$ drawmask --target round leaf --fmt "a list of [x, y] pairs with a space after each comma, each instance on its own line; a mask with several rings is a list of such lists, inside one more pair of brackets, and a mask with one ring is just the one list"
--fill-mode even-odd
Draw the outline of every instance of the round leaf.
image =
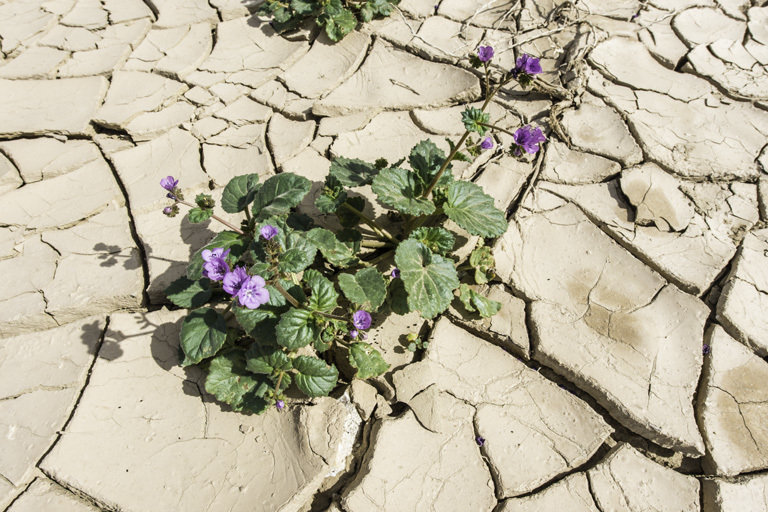
[[188, 216], [190, 223], [201, 223], [207, 221], [213, 214], [213, 209], [208, 209], [194, 208], [189, 211]]
[[403, 213], [417, 216], [432, 214], [435, 210], [434, 204], [427, 199], [419, 197], [423, 190], [418, 177], [415, 173], [399, 168], [390, 168], [382, 171], [373, 181], [372, 189], [383, 203]]
[[338, 294], [335, 289], [331, 281], [326, 278], [319, 272], [313, 269], [310, 269], [304, 272], [303, 279], [310, 288], [311, 292], [307, 306], [316, 311], [331, 312], [337, 307]]
[[215, 355], [225, 343], [227, 327], [224, 317], [211, 308], [200, 308], [190, 312], [183, 321], [181, 331], [181, 347], [185, 355], [182, 365], [186, 366], [198, 363], [204, 359]]
[[390, 365], [383, 359], [380, 353], [367, 343], [355, 343], [350, 346], [349, 358], [350, 364], [357, 369], [357, 378], [364, 379], [381, 375], [388, 370]]
[[297, 387], [309, 397], [327, 396], [335, 387], [338, 379], [338, 371], [335, 366], [329, 366], [323, 361], [317, 358], [308, 356], [299, 356], [293, 360], [293, 366], [297, 373], [295, 380]]
[[427, 246], [414, 240], [409, 239], [401, 243], [396, 251], [395, 260], [408, 296], [408, 306], [411, 311], [419, 310], [424, 318], [432, 318], [445, 310], [453, 299], [453, 290], [459, 287], [459, 280], [452, 260], [443, 257], [432, 253]]
[[307, 345], [313, 341], [319, 334], [311, 312], [306, 310], [293, 308], [281, 315], [276, 331], [277, 340], [280, 345], [291, 350], [297, 349]]
[[473, 183], [462, 181], [454, 181], [448, 188], [447, 201], [443, 207], [447, 216], [461, 227], [471, 234], [486, 237], [497, 237], [503, 234], [507, 228], [507, 223], [504, 213], [496, 208], [492, 197], [484, 193], [481, 187]]
[[223, 210], [229, 213], [236, 213], [244, 210], [253, 200], [259, 188], [259, 176], [258, 173], [233, 177], [223, 190], [221, 204]]
[[206, 391], [214, 396], [219, 400], [228, 404], [236, 411], [244, 410], [259, 414], [267, 410], [269, 406], [268, 402], [262, 398], [266, 391], [271, 387], [266, 377], [252, 374], [246, 370], [245, 356], [242, 350], [230, 350], [213, 359], [210, 364], [205, 384]]
[[290, 209], [298, 205], [311, 189], [311, 182], [306, 178], [288, 172], [269, 177], [255, 195], [252, 211], [254, 216], [262, 219], [274, 215], [288, 213]]
[[376, 311], [383, 303], [386, 297], [386, 281], [380, 272], [375, 267], [370, 267], [359, 271], [355, 274], [339, 274], [338, 279], [339, 285], [347, 298], [355, 304], [362, 306], [368, 305], [371, 311]]
[[210, 289], [210, 281], [204, 278], [196, 281], [191, 280], [183, 276], [172, 282], [165, 290], [166, 295], [171, 302], [178, 306], [185, 308], [196, 308], [205, 304], [212, 297], [212, 292]]

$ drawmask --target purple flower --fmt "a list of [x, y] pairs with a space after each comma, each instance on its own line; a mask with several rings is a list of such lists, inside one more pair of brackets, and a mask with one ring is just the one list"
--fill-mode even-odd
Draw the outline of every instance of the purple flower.
[[282, 400], [277, 400], [275, 405], [278, 410], [278, 411], [282, 411], [284, 409], [285, 405], [284, 401]]
[[484, 445], [485, 441], [485, 440], [483, 437], [479, 436], [477, 436], [475, 440], [478, 446], [481, 447]]
[[161, 180], [160, 183], [161, 187], [169, 191], [169, 192], [174, 190], [178, 184], [178, 180], [176, 180], [171, 176], [167, 176], [167, 177]]
[[259, 276], [252, 276], [245, 282], [241, 286], [237, 294], [239, 302], [248, 309], [255, 309], [269, 301], [269, 293], [264, 287], [266, 283], [264, 279]]
[[215, 248], [212, 250], [203, 250], [201, 254], [204, 261], [202, 276], [215, 281], [221, 281], [230, 270], [225, 258], [227, 257], [230, 252], [229, 248], [226, 251], [222, 248]]
[[539, 143], [546, 141], [546, 138], [538, 127], [534, 129], [531, 125], [526, 125], [516, 131], [513, 138], [515, 143], [518, 147], [516, 154], [521, 155], [520, 148], [524, 149], [528, 154], [533, 154], [540, 150]]
[[223, 278], [223, 290], [233, 296], [237, 295], [242, 286], [249, 278], [244, 267], [237, 267], [232, 271], [227, 273]]
[[348, 334], [352, 340], [353, 339], [357, 338], [358, 334], [358, 333], [357, 329], [353, 329], [348, 332]]
[[480, 46], [477, 51], [478, 59], [482, 62], [487, 62], [492, 59], [494, 55], [494, 49], [490, 46]]
[[400, 277], [400, 270], [396, 267], [391, 271], [390, 276], [395, 279], [396, 279]]
[[524, 54], [517, 59], [515, 68], [512, 71], [513, 77], [517, 78], [519, 74], [533, 75], [541, 73], [542, 69], [538, 58], [531, 57], [526, 54]]
[[481, 142], [480, 147], [485, 150], [493, 148], [494, 145], [492, 137], [488, 136]]
[[363, 310], [359, 310], [354, 313], [353, 318], [353, 325], [358, 329], [363, 330], [368, 329], [371, 325], [371, 315], [367, 312]]
[[704, 344], [702, 350], [703, 355], [706, 355], [710, 354], [711, 350], [710, 346], [706, 344]]
[[272, 239], [273, 237], [277, 235], [278, 231], [279, 230], [275, 227], [270, 225], [265, 225], [267, 226], [262, 227], [260, 231], [261, 236], [265, 239], [268, 240]]
[[168, 206], [163, 209], [163, 214], [167, 215], [168, 216], [172, 214], [173, 210], [170, 206]]

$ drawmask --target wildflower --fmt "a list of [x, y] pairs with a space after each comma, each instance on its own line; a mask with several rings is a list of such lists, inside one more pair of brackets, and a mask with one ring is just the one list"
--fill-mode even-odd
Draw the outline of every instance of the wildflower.
[[265, 288], [265, 280], [259, 276], [253, 276], [243, 283], [238, 292], [237, 295], [240, 304], [249, 309], [255, 309], [269, 301], [269, 293]]
[[278, 411], [282, 411], [284, 409], [285, 405], [284, 401], [282, 400], [277, 400], [275, 405], [278, 410]]
[[279, 230], [275, 227], [270, 225], [265, 225], [267, 226], [262, 227], [260, 231], [261, 236], [266, 240], [270, 240], [275, 236], [277, 235], [278, 231]]
[[702, 348], [702, 351], [703, 355], [706, 355], [710, 354], [711, 350], [710, 346], [706, 344], [704, 344]]
[[359, 310], [354, 313], [353, 318], [353, 325], [358, 329], [363, 330], [368, 329], [371, 325], [371, 315], [367, 312], [363, 310]]
[[481, 142], [480, 147], [485, 150], [493, 148], [494, 145], [493, 140], [490, 136], [488, 136]]
[[530, 76], [541, 73], [542, 69], [538, 58], [532, 57], [526, 54], [524, 54], [517, 59], [515, 68], [512, 71], [512, 76], [516, 78], [522, 74]]
[[179, 181], [174, 179], [172, 176], [167, 176], [167, 177], [161, 180], [160, 183], [161, 187], [169, 191], [170, 192], [174, 190], [177, 186]]
[[226, 252], [223, 248], [215, 248], [212, 250], [203, 250], [201, 255], [204, 261], [202, 276], [215, 281], [221, 281], [228, 272], [230, 272], [230, 269], [225, 259], [231, 251], [227, 248]]
[[494, 55], [494, 49], [490, 46], [480, 46], [477, 51], [478, 57], [481, 62], [487, 62], [492, 59]]
[[390, 274], [391, 278], [396, 279], [400, 277], [400, 271], [396, 266], [391, 272]]
[[222, 288], [228, 293], [233, 296], [237, 295], [242, 286], [249, 278], [244, 267], [236, 267], [233, 271], [226, 273], [223, 279], [223, 284]]
[[348, 332], [348, 334], [352, 340], [353, 339], [357, 338], [358, 334], [358, 330], [357, 329], [353, 329]]
[[515, 151], [516, 156], [521, 156], [521, 148], [531, 155], [540, 150], [539, 143], [546, 141], [546, 137], [542, 133], [540, 128], [534, 128], [530, 125], [526, 125], [515, 132], [514, 137], [514, 143], [518, 146]]
[[179, 210], [178, 206], [174, 204], [173, 206], [168, 206], [166, 207], [162, 210], [163, 214], [167, 216], [172, 218], [176, 216], [179, 212]]
[[479, 436], [477, 436], [475, 440], [478, 446], [481, 447], [484, 445], [485, 441], [485, 440], [483, 437]]

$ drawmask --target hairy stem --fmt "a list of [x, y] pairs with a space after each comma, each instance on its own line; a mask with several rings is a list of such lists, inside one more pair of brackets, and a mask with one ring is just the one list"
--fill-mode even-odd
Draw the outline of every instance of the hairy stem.
[[[243, 231], [226, 221], [216, 215], [212, 215], [211, 218], [221, 223], [233, 231], [241, 235], [246, 235]], [[186, 201], [176, 199], [177, 203], [180, 203], [191, 208], [196, 208], [196, 206]]]
[[378, 236], [387, 240], [395, 245], [399, 243], [392, 235], [370, 218], [346, 202], [341, 205], [343, 207], [360, 218], [360, 220], [370, 227]]
[[286, 299], [290, 303], [296, 308], [301, 307], [297, 300], [286, 291], [276, 279], [272, 284]]

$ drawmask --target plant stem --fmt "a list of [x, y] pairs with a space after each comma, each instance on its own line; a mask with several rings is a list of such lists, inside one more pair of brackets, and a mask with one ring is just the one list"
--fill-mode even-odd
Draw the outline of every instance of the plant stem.
[[314, 311], [314, 313], [318, 314], [325, 317], [337, 320], [348, 322], [349, 320], [348, 318], [319, 311]]
[[[289, 302], [296, 308], [301, 308], [301, 306], [296, 299], [292, 296], [282, 287], [278, 281], [274, 281], [272, 284], [286, 299]], [[337, 320], [348, 321], [348, 319], [344, 317], [323, 312], [317, 311], [313, 311], [313, 312], [325, 317]]]
[[301, 307], [297, 300], [287, 292], [280, 284], [276, 279], [272, 284], [286, 299], [289, 302], [296, 308]]
[[370, 266], [373, 266], [382, 261], [392, 253], [396, 250], [392, 249], [367, 262]]
[[364, 214], [352, 206], [345, 202], [341, 205], [343, 207], [352, 213], [356, 215], [378, 235], [396, 245], [399, 243], [392, 235], [383, 228], [377, 224], [374, 220], [368, 217]]
[[277, 399], [282, 379], [285, 374], [285, 371], [281, 371], [278, 377], [278, 379], [275, 388], [275, 399]]
[[[427, 189], [422, 195], [422, 197], [427, 198], [429, 197], [437, 183], [453, 158], [460, 149], [470, 134], [470, 130], [466, 130], [459, 141], [454, 147], [449, 155], [443, 163], [440, 169], [432, 181]], [[486, 89], [487, 96], [480, 110], [484, 112], [492, 99], [498, 92], [509, 80], [506, 80], [492, 91], [488, 92], [488, 89]], [[486, 72], [486, 80], [488, 80], [488, 75]]]
[[387, 242], [383, 242], [372, 240], [364, 240], [360, 243], [363, 247], [374, 248], [380, 248], [387, 247], [391, 246], [391, 243]]
[[249, 208], [246, 207], [244, 211], [245, 211], [246, 219], [246, 220], [250, 221], [252, 217], [250, 212]]
[[515, 134], [503, 128], [490, 124], [480, 122], [479, 125], [499, 131], [505, 133], [514, 137]]
[[[226, 221], [216, 215], [212, 215], [211, 218], [221, 223], [237, 233], [241, 235], [246, 235], [243, 231]], [[180, 203], [191, 208], [196, 208], [196, 206], [186, 201], [176, 199], [177, 203]]]

